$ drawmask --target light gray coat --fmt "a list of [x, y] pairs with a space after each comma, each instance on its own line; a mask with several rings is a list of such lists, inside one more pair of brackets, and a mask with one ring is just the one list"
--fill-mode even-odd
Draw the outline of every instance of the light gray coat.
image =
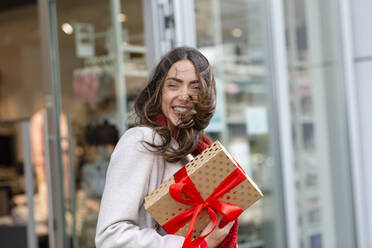
[[[95, 240], [97, 248], [113, 248], [117, 247], [124, 248], [175, 248], [182, 247], [184, 238], [180, 236], [166, 234], [164, 230], [155, 230], [155, 222], [147, 212], [144, 207], [144, 197], [154, 190], [160, 183], [171, 176], [185, 164], [187, 163], [187, 159], [176, 163], [172, 163], [164, 162], [162, 157], [146, 149], [142, 140], [153, 143], [153, 130], [148, 127], [136, 127], [128, 130], [121, 138], [116, 146], [111, 158], [106, 177], [106, 182], [104, 192], [102, 197], [97, 227]], [[155, 134], [155, 145], [161, 141], [160, 136]], [[176, 145], [176, 141], [172, 140], [172, 145]]]

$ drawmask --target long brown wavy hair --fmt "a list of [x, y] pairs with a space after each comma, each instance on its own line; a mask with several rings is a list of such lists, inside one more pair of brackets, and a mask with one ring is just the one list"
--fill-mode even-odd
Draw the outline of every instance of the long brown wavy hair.
[[[216, 103], [216, 90], [215, 81], [212, 69], [209, 62], [205, 56], [197, 50], [193, 48], [184, 46], [173, 49], [163, 56], [151, 75], [146, 86], [137, 97], [134, 107], [137, 115], [137, 125], [148, 126], [154, 129], [156, 133], [160, 135], [162, 142], [158, 144], [146, 142], [149, 146], [155, 148], [154, 152], [164, 157], [167, 162], [177, 162], [195, 149], [204, 130], [208, 125], [215, 111]], [[181, 123], [177, 127], [177, 131], [172, 130], [168, 127], [161, 124], [156, 117], [163, 114], [161, 109], [162, 95], [162, 91], [165, 79], [172, 65], [181, 60], [190, 60], [194, 67], [200, 84], [200, 91], [197, 97], [190, 97], [190, 102], [193, 103], [195, 111], [191, 111], [182, 115], [180, 119]], [[174, 149], [171, 145], [172, 135], [176, 140], [179, 146]]]

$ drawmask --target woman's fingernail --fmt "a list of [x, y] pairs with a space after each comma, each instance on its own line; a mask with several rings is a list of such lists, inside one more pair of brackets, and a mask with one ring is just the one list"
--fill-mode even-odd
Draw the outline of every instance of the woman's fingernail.
[[220, 222], [218, 227], [221, 228], [225, 227], [227, 223], [228, 225], [229, 221], [225, 218], [223, 218]]

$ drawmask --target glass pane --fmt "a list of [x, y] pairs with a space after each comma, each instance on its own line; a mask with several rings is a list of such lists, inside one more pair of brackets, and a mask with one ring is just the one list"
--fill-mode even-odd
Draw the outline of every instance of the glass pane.
[[[111, 153], [120, 135], [124, 131], [126, 126], [131, 126], [134, 121], [127, 109], [132, 109], [134, 98], [146, 82], [147, 73], [146, 60], [146, 50], [144, 44], [144, 31], [142, 13], [142, 2], [133, 0], [111, 1], [96, 0], [83, 2], [58, 0], [57, 5], [58, 34], [59, 38], [62, 111], [66, 119], [65, 127], [70, 130], [64, 134], [72, 140], [70, 148], [66, 147], [64, 152], [71, 157], [70, 163], [65, 166], [64, 180], [65, 186], [65, 199], [67, 234], [72, 237], [75, 247], [94, 247], [94, 239], [98, 215], [100, 198], [103, 192], [106, 171]], [[121, 5], [120, 10], [114, 7], [114, 3]], [[119, 24], [116, 30], [113, 20]]]
[[[1, 150], [0, 161], [0, 237], [1, 247], [7, 248], [14, 247], [28, 247], [27, 233], [32, 230], [28, 229], [28, 223], [30, 223], [29, 214], [33, 214], [34, 221], [36, 221], [36, 225], [33, 225], [34, 231], [40, 240], [40, 244], [47, 245], [48, 228], [47, 223], [48, 213], [43, 204], [47, 207], [46, 190], [46, 185], [41, 184], [40, 180], [36, 182], [35, 188], [27, 188], [25, 165], [25, 155], [23, 147], [25, 140], [25, 134], [23, 133], [21, 121], [0, 121], [0, 146]], [[34, 210], [36, 206], [40, 212], [30, 213], [28, 202], [30, 200], [34, 201]], [[34, 190], [34, 199], [28, 199], [28, 189]]]
[[1, 30], [0, 43], [0, 115], [0, 119], [14, 119], [28, 117], [39, 110], [44, 107], [43, 92], [43, 87], [41, 77], [41, 67], [40, 40], [38, 30], [38, 25], [37, 8], [36, 4], [32, 4], [18, 7], [0, 9], [0, 32]]
[[298, 211], [299, 247], [303, 248], [334, 247], [356, 247], [353, 234], [354, 233], [351, 188], [350, 182], [349, 153], [347, 145], [346, 104], [344, 97], [343, 81], [341, 67], [342, 58], [339, 46], [339, 30], [337, 18], [337, 1], [285, 0], [288, 53], [291, 114], [294, 145], [294, 153], [295, 165], [294, 169]]
[[[27, 247], [27, 224], [29, 220], [29, 210], [26, 201], [33, 200], [35, 211], [34, 217], [37, 241], [41, 247], [48, 247], [48, 212], [47, 185], [45, 173], [43, 129], [43, 119], [36, 120], [37, 113], [43, 112], [45, 107], [44, 100], [41, 61], [40, 34], [38, 24], [38, 12], [36, 1], [7, 1], [1, 3], [0, 10], [0, 131], [0, 241], [1, 247]], [[24, 169], [25, 161], [25, 155], [23, 150], [24, 136], [21, 123], [24, 118], [31, 119], [31, 141], [34, 149], [32, 155], [35, 186], [33, 199], [28, 199], [27, 195], [25, 173]]]
[[264, 198], [253, 205], [240, 217], [239, 238], [238, 236], [239, 247], [279, 247], [274, 244], [275, 230], [266, 228], [273, 225], [274, 219], [267, 216], [274, 216], [273, 195], [276, 193], [272, 183], [272, 166], [270, 161], [269, 142], [267, 87], [269, 77], [267, 63], [267, 53], [266, 48], [267, 38], [265, 3], [260, 1], [235, 0], [231, 1], [211, 0], [195, 1], [196, 26], [198, 47], [207, 57], [214, 67], [217, 86], [217, 108], [215, 116], [207, 130], [210, 135], [221, 140], [233, 155], [262, 190], [264, 194]]

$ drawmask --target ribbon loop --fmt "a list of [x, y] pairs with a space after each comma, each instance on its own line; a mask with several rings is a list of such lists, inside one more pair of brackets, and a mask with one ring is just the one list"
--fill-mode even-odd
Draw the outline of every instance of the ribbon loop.
[[[172, 198], [178, 202], [192, 207], [186, 210], [173, 218], [162, 226], [168, 233], [173, 234], [175, 233], [187, 223], [191, 220], [188, 230], [186, 234], [184, 243], [182, 247], [185, 248], [197, 248], [203, 241], [217, 226], [217, 213], [222, 215], [223, 219], [220, 223], [220, 227], [237, 218], [243, 211], [240, 207], [218, 200], [221, 197], [243, 181], [246, 177], [239, 167], [237, 168], [223, 180], [206, 200], [203, 199], [196, 187], [188, 175], [185, 167], [183, 167], [174, 175], [175, 183], [170, 186], [169, 191]], [[206, 209], [213, 223], [213, 228], [206, 234], [192, 241], [192, 232], [197, 220], [197, 216], [201, 213], [202, 209]]]

